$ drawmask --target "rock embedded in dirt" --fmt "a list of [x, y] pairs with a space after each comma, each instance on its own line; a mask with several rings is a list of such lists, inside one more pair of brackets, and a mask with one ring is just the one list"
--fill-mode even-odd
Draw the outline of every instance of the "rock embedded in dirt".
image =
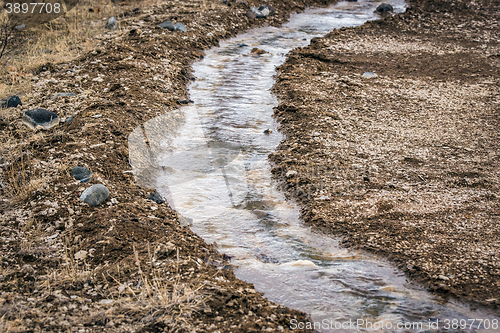
[[20, 105], [21, 107], [22, 105], [22, 103], [18, 95], [13, 95], [9, 97], [2, 99], [0, 104], [0, 108], [9, 108], [13, 107], [14, 108]]
[[109, 191], [106, 186], [105, 186], [101, 184], [95, 184], [97, 185], [93, 185], [87, 189], [81, 194], [80, 199], [86, 203], [92, 206], [97, 206], [104, 202], [108, 197], [109, 195]]
[[107, 22], [105, 26], [106, 29], [113, 30], [117, 30], [118, 28], [118, 23], [116, 19], [116, 17], [110, 17]]
[[267, 5], [264, 5], [257, 8], [253, 6], [252, 6], [250, 10], [255, 14], [256, 18], [265, 18], [270, 15], [274, 14], [275, 10], [271, 7]]
[[83, 182], [86, 180], [88, 180], [92, 174], [92, 172], [86, 168], [77, 166], [78, 167], [73, 167], [71, 171], [71, 176], [75, 178], [77, 180], [79, 180]]
[[376, 9], [376, 12], [381, 13], [386, 13], [393, 12], [393, 6], [389, 4], [385, 3], [381, 3]]
[[250, 10], [249, 9], [246, 13], [247, 18], [251, 20], [253, 20], [257, 18], [256, 14], [252, 11]]
[[375, 73], [371, 72], [365, 72], [364, 74], [363, 72], [362, 78], [365, 79], [370, 79], [378, 77], [379, 76]]
[[174, 26], [175, 30], [185, 32], [187, 32], [187, 29], [185, 25], [181, 23], [176, 23]]
[[168, 29], [170, 31], [174, 31], [176, 29], [174, 23], [171, 21], [166, 21], [162, 23], [157, 26], [164, 29]]
[[59, 123], [59, 119], [58, 115], [54, 112], [41, 108], [36, 108], [38, 109], [29, 110], [23, 113], [23, 123], [29, 127], [34, 130], [38, 125], [45, 129], [49, 129], [55, 126]]
[[57, 99], [59, 97], [74, 97], [78, 96], [74, 93], [56, 93], [58, 94], [54, 95], [53, 99]]
[[157, 192], [154, 192], [150, 194], [147, 199], [156, 202], [157, 204], [161, 204], [165, 203], [165, 201], [161, 195]]

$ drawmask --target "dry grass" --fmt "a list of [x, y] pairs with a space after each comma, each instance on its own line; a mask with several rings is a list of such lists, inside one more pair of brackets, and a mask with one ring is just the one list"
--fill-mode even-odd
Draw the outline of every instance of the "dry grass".
[[[107, 32], [104, 28], [106, 20], [112, 16], [117, 16], [127, 10], [108, 0], [83, 0], [64, 16], [52, 21], [20, 33], [17, 37], [17, 49], [9, 56], [7, 66], [0, 66], [0, 98], [14, 94], [22, 94], [31, 91], [31, 73], [40, 66], [47, 63], [62, 63], [70, 61], [79, 57], [96, 47], [99, 43], [102, 35]], [[155, 0], [137, 1], [136, 5], [142, 8], [157, 3]]]

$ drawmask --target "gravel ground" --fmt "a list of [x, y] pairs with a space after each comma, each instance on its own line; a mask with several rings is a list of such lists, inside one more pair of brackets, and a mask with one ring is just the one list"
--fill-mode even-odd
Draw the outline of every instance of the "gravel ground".
[[[127, 143], [130, 132], [146, 121], [179, 106], [179, 100], [189, 99], [186, 87], [191, 78], [190, 65], [202, 57], [205, 49], [216, 46], [220, 39], [229, 37], [248, 28], [264, 24], [278, 25], [287, 20], [289, 13], [304, 9], [306, 5], [325, 5], [331, 1], [297, 1], [283, 0], [267, 1], [277, 13], [264, 19], [247, 18], [248, 5], [247, 1], [163, 1], [161, 5], [128, 11], [119, 20], [121, 30], [107, 32], [104, 28], [97, 48], [79, 59], [57, 64], [47, 63], [30, 75], [34, 89], [22, 97], [23, 107], [0, 109], [0, 245], [0, 331], [19, 332], [57, 331], [86, 332], [222, 332], [289, 331], [289, 320], [305, 321], [305, 314], [271, 303], [249, 284], [236, 279], [226, 257], [186, 228], [180, 227], [178, 214], [165, 205], [146, 200], [153, 190], [138, 188], [130, 171]], [[49, 130], [31, 130], [22, 123], [22, 112], [39, 107], [57, 112], [62, 122]], [[80, 201], [79, 195], [92, 184], [103, 184], [110, 190], [110, 197], [100, 206], [92, 207]], [[75, 180], [70, 173], [74, 166], [86, 167], [94, 173], [87, 184]], [[185, 24], [187, 32], [162, 30], [156, 26], [167, 19]], [[74, 97], [52, 97], [61, 92], [76, 93]]]
[[[270, 157], [274, 164], [273, 172], [289, 195], [301, 203], [303, 217], [307, 223], [342, 237], [344, 245], [370, 250], [391, 258], [412, 278], [425, 284], [436, 293], [455, 296], [495, 308], [500, 304], [500, 285], [499, 238], [500, 228], [499, 175], [500, 31], [499, 27], [500, 4], [486, 1], [480, 4], [448, 0], [434, 1], [412, 0], [406, 12], [368, 23], [360, 27], [335, 30], [325, 37], [314, 39], [309, 46], [292, 51], [279, 72], [274, 90], [281, 101], [274, 113], [287, 137]], [[375, 72], [377, 77], [369, 79], [361, 75], [366, 72]]]

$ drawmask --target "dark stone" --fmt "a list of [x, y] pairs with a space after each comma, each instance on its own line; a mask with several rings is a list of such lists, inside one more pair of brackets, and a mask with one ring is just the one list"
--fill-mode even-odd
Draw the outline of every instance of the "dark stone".
[[364, 176], [363, 180], [366, 182], [370, 182], [370, 179], [368, 177]]
[[0, 107], [1, 108], [7, 108], [14, 107], [14, 108], [20, 105], [21, 107], [22, 105], [22, 103], [20, 99], [17, 95], [14, 95], [7, 98], [1, 100]]
[[153, 201], [157, 203], [157, 204], [161, 204], [165, 203], [165, 201], [162, 197], [158, 192], [152, 192], [147, 199], [151, 201]]
[[175, 29], [175, 27], [172, 21], [166, 21], [158, 25], [160, 28], [167, 29], [170, 31], [174, 31]]
[[237, 45], [240, 47], [248, 47], [248, 45], [244, 43], [241, 43]]
[[73, 167], [71, 171], [71, 176], [75, 178], [77, 180], [82, 180], [88, 178], [92, 175], [92, 172], [86, 168], [84, 167], [80, 167], [76, 166], [78, 167]]
[[187, 104], [190, 103], [186, 100], [178, 100], [178, 103], [181, 104]]
[[376, 9], [377, 12], [382, 13], [393, 12], [393, 6], [389, 4], [385, 3], [381, 3]]
[[265, 131], [264, 129], [264, 134], [268, 135], [272, 133], [272, 130], [268, 129], [266, 129]]
[[86, 203], [92, 206], [97, 206], [104, 202], [108, 197], [109, 195], [109, 191], [106, 186], [105, 186], [101, 184], [96, 184], [88, 188], [81, 194], [80, 199]]
[[37, 126], [41, 126], [46, 129], [48, 129], [58, 124], [59, 122], [59, 118], [57, 114], [51, 111], [41, 108], [36, 108], [38, 109], [30, 110], [24, 112], [23, 117], [23, 122], [28, 126], [33, 129]]

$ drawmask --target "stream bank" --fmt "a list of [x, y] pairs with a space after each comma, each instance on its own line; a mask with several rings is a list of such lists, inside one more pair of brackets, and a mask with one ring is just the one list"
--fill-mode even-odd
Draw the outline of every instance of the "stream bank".
[[[391, 259], [414, 280], [424, 283], [429, 289], [445, 297], [454, 296], [496, 309], [500, 303], [499, 225], [499, 122], [500, 82], [498, 4], [489, 1], [478, 4], [453, 0], [429, 1], [411, 0], [407, 12], [355, 28], [336, 29], [325, 37], [314, 39], [309, 46], [292, 51], [282, 66], [273, 90], [281, 101], [274, 113], [286, 138], [270, 158], [274, 165], [273, 173], [289, 196], [299, 202], [302, 217], [308, 225], [342, 237], [343, 246], [379, 253]], [[364, 72], [375, 72], [377, 77], [369, 79], [361, 77]]]

